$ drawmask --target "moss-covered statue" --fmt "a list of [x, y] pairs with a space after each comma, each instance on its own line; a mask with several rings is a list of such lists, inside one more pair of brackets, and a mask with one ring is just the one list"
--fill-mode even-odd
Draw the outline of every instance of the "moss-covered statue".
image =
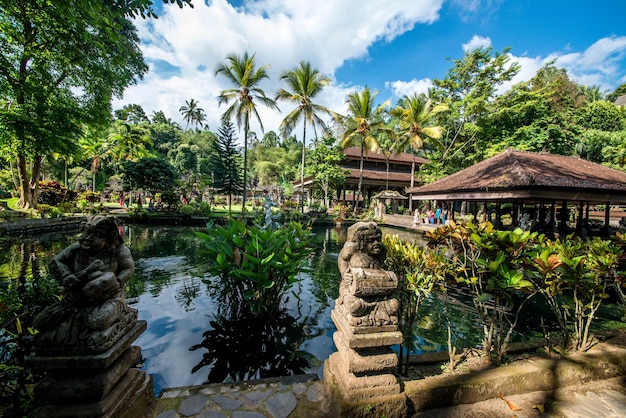
[[347, 319], [351, 326], [374, 326], [397, 325], [398, 321], [397, 313], [399, 306], [399, 301], [391, 296], [396, 290], [398, 285], [397, 277], [394, 273], [383, 269], [386, 253], [386, 249], [382, 243], [382, 233], [375, 222], [358, 222], [348, 228], [347, 240], [339, 255], [338, 265], [342, 277], [336, 307]]
[[133, 327], [137, 320], [137, 311], [127, 306], [126, 299], [125, 285], [134, 273], [135, 265], [129, 248], [124, 245], [114, 218], [102, 216], [93, 216], [82, 225], [82, 233], [78, 242], [70, 245], [53, 258], [49, 265], [49, 271], [63, 287], [64, 293], [60, 301], [42, 311], [35, 319], [34, 326], [39, 332], [35, 340], [35, 351], [40, 355], [60, 355], [93, 354], [103, 352], [112, 347], [123, 334]]

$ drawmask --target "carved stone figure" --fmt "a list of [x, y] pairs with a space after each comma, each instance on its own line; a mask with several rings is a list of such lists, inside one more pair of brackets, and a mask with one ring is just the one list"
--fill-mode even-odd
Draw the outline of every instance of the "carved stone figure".
[[42, 311], [35, 319], [34, 326], [39, 332], [35, 340], [35, 351], [40, 355], [63, 355], [92, 354], [106, 351], [123, 335], [137, 323], [137, 311], [127, 306], [126, 302], [125, 285], [134, 273], [135, 265], [129, 248], [124, 245], [115, 219], [103, 216], [96, 216], [87, 220], [82, 227], [82, 233], [78, 242], [70, 245], [56, 255], [49, 265], [49, 271], [65, 289], [60, 301]]
[[399, 306], [398, 299], [389, 296], [396, 290], [398, 283], [397, 278], [394, 273], [383, 269], [386, 250], [382, 242], [382, 233], [374, 222], [358, 222], [348, 228], [347, 240], [339, 255], [338, 265], [342, 278], [340, 285], [336, 309], [345, 316], [351, 326], [375, 326], [398, 325], [397, 313]]
[[398, 356], [390, 347], [402, 342], [402, 333], [398, 331], [398, 314], [399, 302], [393, 295], [399, 285], [395, 273], [383, 269], [387, 250], [382, 243], [382, 232], [374, 222], [358, 222], [348, 228], [347, 239], [339, 255], [338, 264], [342, 279], [340, 285], [338, 298], [331, 316], [338, 330], [332, 336], [338, 351], [330, 355], [324, 370], [324, 379], [328, 393], [335, 393], [338, 387], [340, 396], [331, 396], [331, 410], [339, 412], [338, 416], [352, 416], [357, 409], [384, 407], [385, 415], [397, 417], [406, 416], [406, 399], [402, 393], [402, 388], [393, 372], [398, 363]]

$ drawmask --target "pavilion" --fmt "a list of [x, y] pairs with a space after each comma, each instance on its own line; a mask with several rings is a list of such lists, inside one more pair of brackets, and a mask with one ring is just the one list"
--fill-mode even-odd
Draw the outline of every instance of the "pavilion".
[[555, 225], [559, 233], [567, 233], [572, 229], [567, 226], [571, 214], [575, 220], [574, 232], [582, 235], [589, 224], [590, 206], [599, 205], [605, 206], [604, 227], [608, 231], [611, 205], [626, 205], [626, 173], [603, 166], [580, 158], [542, 153], [525, 152], [508, 149], [500, 154], [430, 184], [406, 189], [414, 201], [435, 200], [437, 204], [457, 208], [463, 203], [470, 204], [476, 217], [479, 206], [483, 208], [483, 220], [487, 220], [488, 213], [487, 204], [491, 204], [495, 217], [494, 225], [500, 226], [505, 204], [515, 227], [521, 224], [525, 214], [538, 229], [547, 228], [554, 230]]

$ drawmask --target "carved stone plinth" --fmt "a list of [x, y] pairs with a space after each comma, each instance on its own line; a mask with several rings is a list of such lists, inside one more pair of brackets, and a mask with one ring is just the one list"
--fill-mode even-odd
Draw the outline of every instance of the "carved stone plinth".
[[[390, 349], [391, 345], [402, 343], [402, 334], [397, 330], [397, 326], [373, 327], [353, 327], [348, 324], [345, 318], [334, 309], [330, 314], [338, 330], [332, 335], [338, 350], [329, 359], [330, 367], [345, 397], [362, 400], [384, 395], [398, 394], [402, 391], [393, 370], [398, 365], [398, 356]], [[393, 332], [390, 328], [394, 328]]]
[[91, 355], [44, 356], [32, 355], [26, 359], [27, 366], [47, 375], [34, 388], [36, 398], [46, 404], [39, 413], [42, 417], [133, 417], [142, 416], [154, 400], [152, 376], [134, 367], [141, 359], [141, 349], [131, 345], [146, 328], [146, 321], [137, 321], [134, 327], [120, 338], [113, 347], [102, 353]]

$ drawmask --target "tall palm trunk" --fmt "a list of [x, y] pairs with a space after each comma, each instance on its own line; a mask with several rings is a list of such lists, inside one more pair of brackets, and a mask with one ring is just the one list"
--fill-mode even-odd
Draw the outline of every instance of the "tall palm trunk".
[[303, 142], [302, 146], [301, 167], [301, 212], [304, 213], [304, 185], [305, 163], [306, 141], [306, 119], [304, 119], [303, 124]]
[[244, 131], [244, 146], [243, 179], [243, 187], [242, 210], [242, 218], [245, 213], [246, 208], [247, 186], [247, 162], [248, 142], [249, 122], [246, 116]]

